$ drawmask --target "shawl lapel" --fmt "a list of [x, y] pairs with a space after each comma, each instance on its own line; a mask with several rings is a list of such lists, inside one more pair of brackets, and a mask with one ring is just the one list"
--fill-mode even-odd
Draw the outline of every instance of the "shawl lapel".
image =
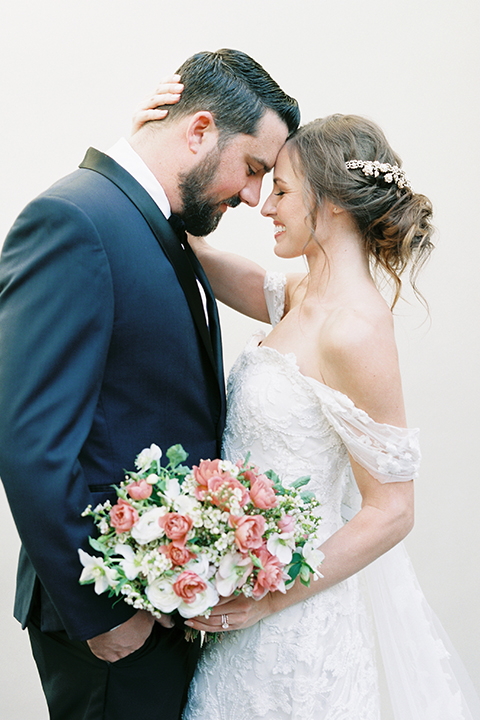
[[99, 173], [107, 178], [117, 186], [129, 199], [144, 217], [173, 268], [187, 300], [194, 321], [206, 350], [217, 374], [217, 361], [214, 354], [211, 340], [204, 314], [202, 300], [198, 289], [196, 277], [191, 264], [177, 237], [159, 207], [146, 191], [132, 176], [110, 157], [90, 147], [79, 166]]
[[[201, 280], [207, 292], [209, 319], [212, 331], [211, 336], [207, 326], [202, 303], [192, 262], [192, 258], [188, 256], [175, 233], [155, 202], [139, 183], [125, 170], [111, 158], [93, 148], [89, 148], [84, 159], [79, 167], [93, 170], [109, 179], [131, 200], [145, 219], [174, 270], [187, 300], [194, 321], [219, 381], [223, 398], [223, 372], [218, 314], [208, 281], [195, 256], [196, 265], [200, 268]], [[185, 240], [190, 254], [194, 255]], [[212, 345], [212, 340], [215, 345], [215, 353]]]

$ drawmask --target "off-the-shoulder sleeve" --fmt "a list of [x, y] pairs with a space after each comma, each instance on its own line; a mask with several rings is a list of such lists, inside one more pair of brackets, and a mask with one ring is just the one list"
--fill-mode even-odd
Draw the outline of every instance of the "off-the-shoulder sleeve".
[[421, 457], [418, 434], [418, 428], [410, 429], [375, 422], [367, 413], [360, 409], [344, 394], [310, 379], [312, 386], [322, 403], [322, 408], [327, 418], [344, 443], [351, 456], [374, 477], [382, 483], [408, 481], [418, 477]]
[[285, 305], [285, 296], [286, 278], [284, 274], [279, 272], [267, 272], [265, 276], [264, 285], [264, 291], [266, 302], [271, 324], [275, 326], [283, 317]]

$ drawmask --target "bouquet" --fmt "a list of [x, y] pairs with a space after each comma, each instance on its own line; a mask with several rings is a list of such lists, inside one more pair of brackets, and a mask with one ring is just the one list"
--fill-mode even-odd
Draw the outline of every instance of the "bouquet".
[[176, 611], [185, 618], [207, 614], [222, 596], [241, 593], [258, 600], [271, 591], [285, 592], [297, 577], [307, 586], [311, 577], [320, 577], [318, 566], [323, 558], [317, 533], [321, 521], [319, 504], [314, 495], [302, 489], [310, 479], [304, 476], [286, 488], [272, 470], [262, 473], [248, 459], [236, 463], [220, 460], [204, 460], [192, 468], [183, 465], [188, 456], [180, 444], [166, 451], [168, 462], [164, 468], [161, 464], [162, 452], [158, 446], [152, 445], [137, 455], [134, 472], [126, 472], [125, 480], [115, 488], [118, 498], [114, 506], [108, 501], [93, 508], [89, 506], [81, 515], [91, 516], [98, 530], [98, 537], [89, 539], [91, 547], [101, 556], [92, 556], [79, 548], [79, 554], [83, 569], [79, 580], [81, 584], [93, 583], [97, 595], [106, 591], [139, 609], [145, 609], [155, 616]]

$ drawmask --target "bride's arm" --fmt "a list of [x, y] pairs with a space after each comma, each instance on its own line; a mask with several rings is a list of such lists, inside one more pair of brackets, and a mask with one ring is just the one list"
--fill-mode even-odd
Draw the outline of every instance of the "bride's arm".
[[204, 239], [188, 235], [188, 241], [203, 267], [217, 299], [237, 311], [260, 321], [269, 322], [269, 318], [263, 289], [265, 270], [253, 261], [233, 253], [222, 251], [209, 245]]
[[181, 78], [177, 73], [161, 81], [154, 94], [144, 100], [134, 114], [132, 121], [132, 125], [131, 134], [133, 135], [147, 122], [164, 119], [168, 113], [168, 109], [163, 106], [175, 104], [180, 100], [184, 86], [180, 82]]
[[[326, 557], [319, 569], [323, 576], [306, 587], [298, 581], [285, 595], [279, 592], [270, 593], [258, 602], [240, 595], [232, 599], [227, 598], [214, 608], [209, 619], [195, 618], [187, 623], [195, 628], [212, 632], [220, 630], [222, 614], [227, 615], [231, 630], [248, 627], [260, 619], [305, 599], [342, 581], [359, 571], [402, 540], [413, 527], [413, 481], [381, 483], [351, 458], [351, 464], [362, 498], [362, 506], [357, 515], [319, 547]], [[340, 334], [346, 333], [346, 338], [337, 334], [329, 348], [323, 369], [329, 385], [349, 395], [356, 405], [380, 422], [403, 427], [405, 422], [396, 350], [391, 332], [384, 333], [377, 327], [364, 327], [356, 321], [354, 327], [340, 327]]]

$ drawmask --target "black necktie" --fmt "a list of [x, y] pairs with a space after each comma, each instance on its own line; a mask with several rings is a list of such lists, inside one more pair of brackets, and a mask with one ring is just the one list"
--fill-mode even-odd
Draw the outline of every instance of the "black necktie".
[[223, 363], [220, 331], [218, 313], [213, 292], [204, 271], [198, 259], [188, 243], [186, 235], [185, 226], [183, 220], [175, 214], [171, 214], [168, 220], [170, 225], [179, 239], [195, 274], [205, 292], [207, 304], [208, 324], [217, 363], [217, 368], [220, 374], [223, 372]]
[[183, 245], [185, 241], [185, 227], [184, 223], [178, 215], [171, 214], [168, 220], [170, 225]]

